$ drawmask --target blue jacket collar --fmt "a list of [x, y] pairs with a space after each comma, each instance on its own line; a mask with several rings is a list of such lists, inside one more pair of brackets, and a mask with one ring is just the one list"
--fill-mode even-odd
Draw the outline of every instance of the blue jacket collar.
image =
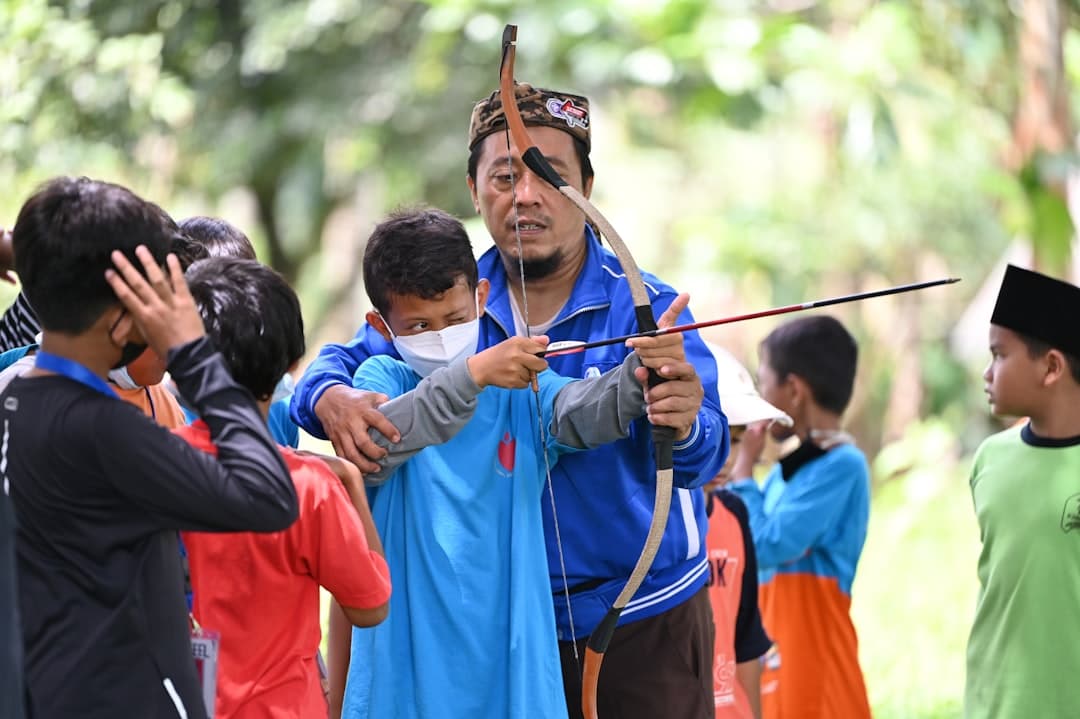
[[[587, 252], [584, 266], [578, 276], [569, 299], [556, 318], [556, 324], [582, 311], [608, 307], [612, 302], [608, 286], [611, 275], [603, 267], [608, 260], [617, 264], [617, 260], [603, 248], [591, 226], [586, 223], [585, 236]], [[481, 256], [478, 262], [479, 275], [488, 279], [491, 285], [486, 311], [497, 324], [509, 335], [514, 335], [514, 324], [508, 283], [511, 279], [506, 272], [497, 248], [493, 246]]]

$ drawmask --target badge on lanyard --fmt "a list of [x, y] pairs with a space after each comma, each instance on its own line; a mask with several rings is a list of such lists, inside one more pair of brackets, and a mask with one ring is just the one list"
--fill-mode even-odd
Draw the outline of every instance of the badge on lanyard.
[[192, 619], [191, 640], [193, 656], [197, 673], [202, 689], [203, 699], [208, 719], [213, 719], [216, 694], [216, 685], [220, 639], [220, 633], [216, 631], [202, 628]]

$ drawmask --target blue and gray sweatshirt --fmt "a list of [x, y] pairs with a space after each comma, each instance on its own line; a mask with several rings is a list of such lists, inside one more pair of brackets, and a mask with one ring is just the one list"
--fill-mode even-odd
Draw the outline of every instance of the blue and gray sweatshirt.
[[[575, 637], [585, 637], [603, 617], [628, 577], [641, 550], [651, 518], [655, 483], [655, 465], [648, 422], [641, 418], [631, 425], [628, 438], [590, 450], [563, 456], [552, 469], [552, 484], [571, 601]], [[717, 397], [715, 361], [696, 331], [684, 334], [687, 359], [696, 367], [706, 394], [690, 437], [676, 445], [674, 455], [674, 495], [661, 547], [646, 581], [622, 613], [622, 624], [654, 616], [681, 604], [706, 585], [708, 567], [704, 543], [708, 524], [703, 493], [696, 490], [718, 473], [729, 451], [728, 427]], [[595, 339], [628, 334], [637, 330], [630, 293], [617, 258], [586, 227], [588, 255], [568, 301], [545, 334], [553, 341]], [[351, 385], [355, 371], [366, 358], [377, 354], [398, 357], [394, 347], [365, 324], [349, 344], [324, 346], [298, 384], [290, 409], [294, 420], [314, 436], [326, 438], [313, 409], [316, 402], [330, 385]], [[515, 331], [507, 276], [497, 250], [493, 247], [478, 260], [479, 274], [492, 283], [486, 310], [481, 322], [479, 348], [485, 348], [504, 340]], [[550, 368], [566, 378], [595, 377], [621, 364], [631, 349], [617, 344], [550, 359]], [[547, 552], [559, 639], [569, 640], [571, 632], [548, 489], [542, 501]], [[678, 292], [649, 273], [643, 273], [656, 317], [676, 298]], [[688, 309], [679, 318], [679, 324], [694, 321]]]

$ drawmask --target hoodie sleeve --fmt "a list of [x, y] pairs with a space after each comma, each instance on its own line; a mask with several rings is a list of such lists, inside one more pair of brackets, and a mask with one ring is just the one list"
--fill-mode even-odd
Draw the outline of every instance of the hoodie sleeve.
[[315, 413], [315, 405], [329, 387], [336, 385], [352, 386], [354, 375], [368, 357], [386, 354], [394, 358], [398, 356], [392, 344], [388, 343], [369, 325], [364, 324], [358, 331], [353, 340], [346, 344], [328, 344], [321, 348], [316, 358], [307, 369], [298, 382], [290, 402], [290, 414], [294, 422], [314, 437], [328, 440], [325, 430]]
[[645, 413], [645, 406], [641, 384], [634, 376], [634, 370], [642, 365], [637, 355], [631, 352], [622, 364], [598, 377], [572, 381], [562, 386], [555, 395], [550, 422], [550, 436], [560, 444], [573, 449], [586, 449], [627, 437], [631, 423]]
[[365, 475], [365, 482], [369, 487], [385, 482], [397, 467], [426, 447], [446, 442], [457, 434], [474, 415], [481, 389], [472, 378], [465, 359], [456, 361], [448, 367], [437, 370], [410, 389], [416, 375], [402, 362], [385, 357], [370, 358], [361, 367], [353, 383], [357, 388], [384, 393], [393, 398], [378, 408], [400, 431], [400, 442], [392, 443], [379, 432], [369, 429], [369, 436], [380, 446], [388, 450], [388, 455], [378, 461], [380, 471]]
[[[183, 440], [149, 421], [130, 405], [117, 402], [110, 408], [111, 416], [97, 429], [105, 436], [97, 443], [101, 463], [116, 488], [158, 520], [158, 524], [183, 530], [276, 532], [288, 527], [298, 516], [296, 493], [288, 469], [252, 396], [233, 380], [220, 354], [215, 351], [209, 339], [204, 337], [169, 352], [168, 368], [180, 391], [209, 427], [211, 440], [218, 450], [216, 458], [193, 448]], [[115, 451], [117, 435], [130, 438], [123, 452]]]

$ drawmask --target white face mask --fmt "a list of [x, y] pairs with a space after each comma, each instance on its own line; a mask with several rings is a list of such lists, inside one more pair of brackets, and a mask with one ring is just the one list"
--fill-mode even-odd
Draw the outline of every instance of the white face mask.
[[283, 399], [290, 397], [295, 391], [295, 382], [291, 374], [285, 373], [275, 387], [270, 403], [275, 403]]
[[126, 366], [108, 371], [108, 380], [120, 388], [127, 390], [132, 390], [142, 387], [131, 378]]
[[450, 326], [438, 331], [426, 331], [415, 335], [403, 336], [395, 335], [388, 322], [384, 321], [388, 330], [391, 334], [393, 344], [404, 361], [421, 377], [427, 377], [437, 369], [448, 366], [459, 359], [470, 357], [476, 352], [479, 339], [479, 314], [477, 297], [477, 317], [471, 321]]

